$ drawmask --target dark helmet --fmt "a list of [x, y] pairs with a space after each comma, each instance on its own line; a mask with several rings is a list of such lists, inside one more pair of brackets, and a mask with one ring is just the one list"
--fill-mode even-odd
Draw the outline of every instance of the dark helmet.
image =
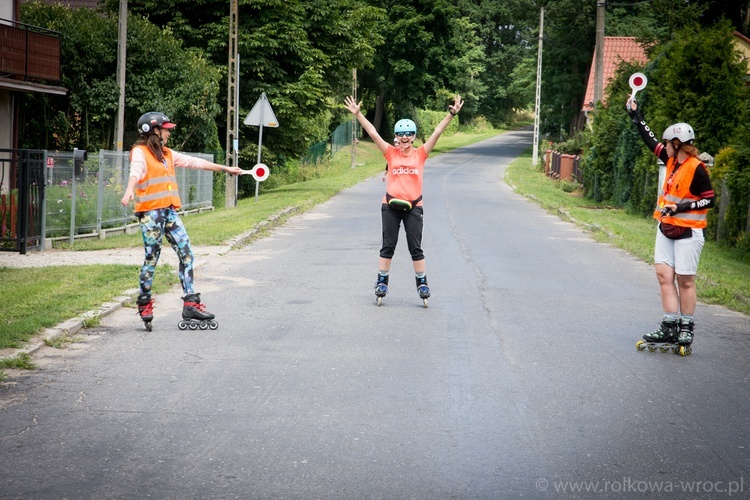
[[176, 125], [170, 121], [168, 117], [162, 113], [158, 112], [149, 112], [144, 114], [139, 118], [137, 128], [138, 126], [138, 132], [143, 135], [148, 135], [152, 133], [154, 128], [157, 127], [168, 129], [174, 128]]

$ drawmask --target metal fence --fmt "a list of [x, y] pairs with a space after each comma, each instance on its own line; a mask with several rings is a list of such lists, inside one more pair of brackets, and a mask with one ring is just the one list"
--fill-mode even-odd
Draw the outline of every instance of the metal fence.
[[[328, 150], [328, 145], [327, 141], [322, 141], [314, 144], [309, 147], [307, 152], [302, 158], [302, 163], [308, 165], [318, 163], [324, 159], [329, 152], [331, 158], [342, 148], [352, 145], [353, 138], [352, 133], [352, 127], [357, 125], [350, 120], [342, 123], [335, 129], [331, 136], [330, 143], [330, 150]], [[354, 131], [359, 131], [356, 127]]]
[[[89, 154], [80, 172], [75, 172], [73, 157], [73, 152], [47, 152], [46, 192], [44, 213], [46, 220], [45, 238], [56, 238], [87, 234], [101, 235], [104, 229], [123, 227], [136, 221], [132, 206], [123, 207], [121, 201], [129, 176], [129, 152], [101, 150], [97, 153]], [[213, 172], [186, 168], [176, 168], [176, 176], [184, 211], [203, 208], [212, 207]], [[214, 162], [213, 155], [200, 153], [185, 153]]]
[[23, 254], [29, 249], [38, 247], [42, 245], [44, 223], [43, 212], [45, 162], [45, 152], [40, 150], [0, 149], [0, 251], [17, 251]]
[[352, 145], [352, 125], [357, 122], [352, 120], [341, 123], [334, 131], [331, 138], [331, 156], [333, 157], [338, 151], [344, 147]]

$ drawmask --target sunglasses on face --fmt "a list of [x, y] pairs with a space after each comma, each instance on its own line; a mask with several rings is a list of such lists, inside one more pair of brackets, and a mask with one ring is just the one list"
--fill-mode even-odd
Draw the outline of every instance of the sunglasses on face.
[[398, 137], [411, 137], [415, 135], [415, 132], [397, 132], [396, 135]]

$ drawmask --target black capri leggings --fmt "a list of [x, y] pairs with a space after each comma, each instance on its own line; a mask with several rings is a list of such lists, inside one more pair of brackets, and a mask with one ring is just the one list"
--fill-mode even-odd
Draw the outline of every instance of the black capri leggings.
[[423, 208], [418, 206], [409, 211], [392, 210], [387, 204], [382, 204], [381, 210], [382, 224], [382, 246], [380, 252], [380, 257], [392, 260], [398, 240], [400, 225], [402, 221], [406, 235], [408, 247], [413, 261], [419, 261], [425, 258], [422, 248], [423, 220]]

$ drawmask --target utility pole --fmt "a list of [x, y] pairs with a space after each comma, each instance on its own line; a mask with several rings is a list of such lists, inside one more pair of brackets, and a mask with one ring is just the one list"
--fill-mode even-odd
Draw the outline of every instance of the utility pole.
[[[356, 166], [357, 150], [356, 152], [357, 144], [357, 119], [353, 115], [352, 120], [352, 134], [351, 138], [352, 142], [351, 157], [351, 168], [355, 168]], [[352, 74], [352, 96], [356, 104], [357, 101], [357, 71], [354, 67]]]
[[119, 88], [119, 96], [118, 107], [115, 126], [115, 150], [120, 153], [123, 149], [125, 103], [126, 58], [128, 4], [128, 0], [120, 0], [119, 5], [118, 36], [118, 47], [117, 70], [116, 75]]
[[[238, 142], [237, 137], [239, 105], [237, 101], [238, 91], [238, 70], [239, 58], [237, 44], [238, 34], [238, 0], [231, 0], [229, 22], [228, 60], [227, 109], [226, 167], [232, 167], [237, 165], [237, 148]], [[234, 208], [237, 204], [237, 186], [238, 178], [230, 174], [225, 174], [225, 208]]]
[[603, 88], [604, 84], [603, 79], [604, 40], [605, 12], [606, 0], [597, 0], [596, 35], [595, 58], [594, 106], [603, 100]]
[[540, 112], [540, 98], [542, 71], [542, 60], [544, 17], [544, 7], [541, 7], [540, 12], [540, 23], [538, 39], [538, 50], [537, 73], [536, 86], [535, 109], [533, 148], [532, 165], [537, 167], [539, 160], [539, 134]]

